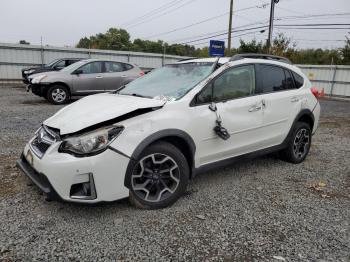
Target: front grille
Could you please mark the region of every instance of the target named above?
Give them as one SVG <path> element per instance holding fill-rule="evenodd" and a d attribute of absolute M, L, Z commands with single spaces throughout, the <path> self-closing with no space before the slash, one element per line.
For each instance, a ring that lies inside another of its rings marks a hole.
<path fill-rule="evenodd" d="M 51 145 L 55 143 L 59 139 L 59 135 L 54 130 L 49 128 L 45 126 L 43 126 L 37 131 L 36 135 L 30 144 L 30 146 L 33 152 L 40 158 L 42 158 Z"/>

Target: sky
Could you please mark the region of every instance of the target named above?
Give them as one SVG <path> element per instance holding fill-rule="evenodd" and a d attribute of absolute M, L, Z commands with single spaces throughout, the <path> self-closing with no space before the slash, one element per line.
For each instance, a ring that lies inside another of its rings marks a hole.
<path fill-rule="evenodd" d="M 17 43 L 23 39 L 33 44 L 40 44 L 41 36 L 44 45 L 59 46 L 75 46 L 80 38 L 107 31 L 109 27 L 124 28 L 129 32 L 132 39 L 138 38 L 152 40 L 163 40 L 169 43 L 184 43 L 189 42 L 197 47 L 208 46 L 209 39 L 197 40 L 210 36 L 226 32 L 228 28 L 229 13 L 229 0 L 86 0 L 0 0 L 0 42 L 11 43 Z M 298 48 L 336 48 L 344 46 L 345 35 L 350 36 L 350 26 L 339 26 L 347 29 L 325 29 L 321 30 L 311 29 L 306 30 L 298 29 L 288 29 L 277 26 L 283 24 L 293 24 L 345 23 L 350 24 L 350 0 L 280 0 L 275 9 L 275 21 L 274 36 L 281 32 L 292 38 Z M 265 3 L 270 3 L 270 0 L 234 0 L 233 30 L 242 30 L 248 28 L 264 26 L 269 19 L 270 7 Z M 240 39 L 247 41 L 254 39 L 265 41 L 267 37 L 267 30 L 261 33 L 259 28 L 255 30 L 232 32 L 233 47 L 237 47 Z M 227 42 L 227 34 L 210 38 L 220 40 L 226 38 Z M 319 14 L 339 14 L 330 16 L 314 17 Z M 182 28 L 196 23 L 199 24 L 186 28 Z"/>

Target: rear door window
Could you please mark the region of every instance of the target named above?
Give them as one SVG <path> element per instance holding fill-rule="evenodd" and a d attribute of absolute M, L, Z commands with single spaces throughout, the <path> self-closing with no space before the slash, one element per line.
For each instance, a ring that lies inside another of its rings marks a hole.
<path fill-rule="evenodd" d="M 101 73 L 103 72 L 102 67 L 102 62 L 91 62 L 81 67 L 80 70 L 82 70 L 82 74 L 88 74 Z"/>
<path fill-rule="evenodd" d="M 258 64 L 257 67 L 257 80 L 258 85 L 256 89 L 256 93 L 259 94 L 268 93 L 286 90 L 287 88 L 287 84 L 284 69 L 280 67 L 270 65 Z"/>
<path fill-rule="evenodd" d="M 124 67 L 122 63 L 114 62 L 105 62 L 106 72 L 107 73 L 120 72 L 125 71 Z"/>

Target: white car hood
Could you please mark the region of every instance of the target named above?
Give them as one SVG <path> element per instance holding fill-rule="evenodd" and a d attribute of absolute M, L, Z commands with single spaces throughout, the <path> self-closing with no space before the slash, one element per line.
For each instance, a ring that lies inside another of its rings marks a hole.
<path fill-rule="evenodd" d="M 93 125 L 110 120 L 139 109 L 149 108 L 162 106 L 166 103 L 160 100 L 123 95 L 105 93 L 101 94 L 88 96 L 77 101 L 63 108 L 51 117 L 44 121 L 44 125 L 54 128 L 59 129 L 61 135 L 73 133 Z"/>

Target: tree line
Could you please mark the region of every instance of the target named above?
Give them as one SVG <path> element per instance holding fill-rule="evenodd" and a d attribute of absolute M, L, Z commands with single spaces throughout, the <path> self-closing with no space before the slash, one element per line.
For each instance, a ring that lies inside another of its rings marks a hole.
<path fill-rule="evenodd" d="M 160 40 L 156 41 L 137 39 L 131 41 L 129 33 L 125 29 L 111 28 L 107 32 L 97 34 L 93 36 L 81 38 L 76 46 L 79 48 L 98 49 L 143 52 L 158 53 L 164 53 L 174 55 L 196 57 L 208 57 L 209 53 L 208 47 L 196 48 L 194 46 L 185 44 L 169 44 Z M 344 47 L 337 49 L 324 49 L 318 48 L 298 49 L 292 39 L 282 34 L 274 38 L 271 47 L 271 53 L 289 58 L 293 63 L 300 64 L 341 64 L 350 65 L 350 39 L 346 37 L 344 41 Z M 267 47 L 264 42 L 255 40 L 249 41 L 245 41 L 241 39 L 240 44 L 238 48 L 233 48 L 229 51 L 225 51 L 227 56 L 231 56 L 238 53 L 267 53 Z"/>

